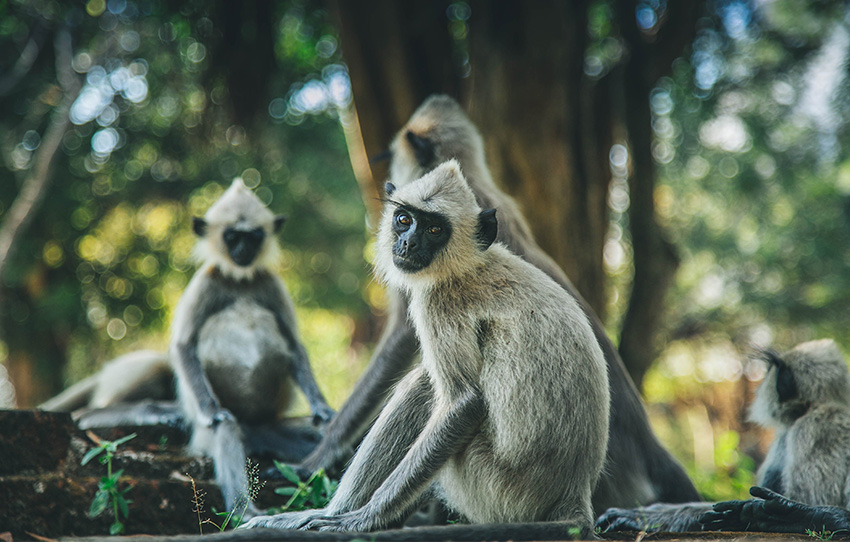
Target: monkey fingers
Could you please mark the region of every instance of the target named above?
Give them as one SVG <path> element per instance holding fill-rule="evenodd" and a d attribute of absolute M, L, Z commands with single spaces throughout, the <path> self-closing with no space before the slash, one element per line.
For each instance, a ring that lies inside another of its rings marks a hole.
<path fill-rule="evenodd" d="M 328 512 L 324 509 L 313 509 L 294 512 L 287 512 L 271 516 L 257 516 L 240 526 L 240 529 L 264 528 L 281 529 L 304 529 L 306 525 L 316 518 L 326 517 Z"/>
<path fill-rule="evenodd" d="M 329 531 L 350 532 L 366 532 L 371 531 L 378 527 L 374 517 L 368 514 L 362 508 L 353 511 L 332 516 L 322 517 L 314 519 L 307 524 L 305 528 L 308 530 Z"/>
<path fill-rule="evenodd" d="M 645 513 L 639 509 L 609 508 L 596 520 L 595 527 L 602 533 L 626 531 L 642 531 L 647 530 L 648 523 Z"/>

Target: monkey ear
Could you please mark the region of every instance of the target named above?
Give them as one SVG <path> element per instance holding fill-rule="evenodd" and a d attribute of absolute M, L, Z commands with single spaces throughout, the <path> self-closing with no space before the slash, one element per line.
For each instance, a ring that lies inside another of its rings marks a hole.
<path fill-rule="evenodd" d="M 496 239 L 498 231 L 498 225 L 496 217 L 496 209 L 488 209 L 483 211 L 479 214 L 476 235 L 477 242 L 482 251 L 486 250 Z"/>
<path fill-rule="evenodd" d="M 197 217 L 193 217 L 193 231 L 197 236 L 202 237 L 206 235 L 207 228 L 207 224 L 205 220 L 201 218 Z"/>
<path fill-rule="evenodd" d="M 797 397 L 798 393 L 796 382 L 793 374 L 790 368 L 780 359 L 776 365 L 777 371 L 776 386 L 777 392 L 780 403 L 784 403 Z"/>
<path fill-rule="evenodd" d="M 282 227 L 286 221 L 287 220 L 287 216 L 283 215 L 278 215 L 274 218 L 273 225 L 273 232 L 279 232 Z"/>
<path fill-rule="evenodd" d="M 428 138 L 420 136 L 412 131 L 408 130 L 405 135 L 406 138 L 412 148 L 417 161 L 420 167 L 427 168 L 433 163 L 435 156 L 435 148 L 433 142 Z"/>
<path fill-rule="evenodd" d="M 386 195 L 390 196 L 395 192 L 396 188 L 396 186 L 390 182 L 386 182 L 384 187 Z"/>

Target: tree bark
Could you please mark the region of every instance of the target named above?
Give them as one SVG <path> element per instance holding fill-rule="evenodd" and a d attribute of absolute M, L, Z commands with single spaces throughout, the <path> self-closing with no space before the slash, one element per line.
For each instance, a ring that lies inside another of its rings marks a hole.
<path fill-rule="evenodd" d="M 597 314 L 602 316 L 605 308 L 605 279 L 602 264 L 602 251 L 608 220 L 606 200 L 610 178 L 607 159 L 611 143 L 611 111 L 605 83 L 593 83 L 583 76 L 583 68 L 587 31 L 587 6 L 585 2 L 564 2 L 557 0 L 533 2 L 489 1 L 471 1 L 470 44 L 473 83 L 471 115 L 485 138 L 489 163 L 495 178 L 521 203 L 539 244 L 562 267 Z"/>
<path fill-rule="evenodd" d="M 446 93 L 460 100 L 461 81 L 451 63 L 452 41 L 448 33 L 446 11 L 449 2 L 438 0 L 403 2 L 392 0 L 341 0 L 332 3 L 340 32 L 342 53 L 348 66 L 356 113 L 344 124 L 352 162 L 361 187 L 365 187 L 364 199 L 374 219 L 381 209 L 377 199 L 387 175 L 386 163 L 370 163 L 369 159 L 385 151 L 396 133 L 425 98 L 434 93 Z"/>

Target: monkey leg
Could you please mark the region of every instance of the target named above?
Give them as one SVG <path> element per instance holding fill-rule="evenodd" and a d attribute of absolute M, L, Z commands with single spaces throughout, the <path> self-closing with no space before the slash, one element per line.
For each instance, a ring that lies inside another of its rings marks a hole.
<path fill-rule="evenodd" d="M 749 492 L 757 499 L 720 502 L 714 505 L 713 509 L 701 515 L 699 519 L 705 530 L 750 531 L 783 533 L 832 532 L 850 533 L 850 510 L 835 506 L 809 505 L 793 501 L 767 488 L 753 486 Z"/>
<path fill-rule="evenodd" d="M 365 505 L 397 465 L 401 462 L 428 422 L 432 410 L 433 392 L 429 379 L 421 367 L 416 367 L 400 382 L 392 397 L 361 444 L 327 508 L 323 509 L 279 514 L 274 516 L 257 517 L 245 524 L 245 528 L 267 527 L 281 529 L 299 529 L 320 518 L 332 517 L 358 509 Z"/>
<path fill-rule="evenodd" d="M 119 404 L 101 408 L 86 408 L 78 410 L 73 413 L 73 418 L 81 429 L 86 429 L 125 426 L 149 426 L 162 425 L 186 429 L 188 425 L 184 414 L 178 403 L 171 401 L 162 401 L 147 400 L 136 403 Z"/>
<path fill-rule="evenodd" d="M 293 466 L 301 477 L 308 476 L 320 468 L 330 470 L 350 457 L 352 447 L 366 430 L 366 426 L 380 410 L 387 393 L 411 365 L 418 347 L 418 342 L 412 329 L 406 319 L 406 303 L 399 299 L 395 299 L 391 318 L 376 351 L 377 353 L 357 383 L 352 394 L 329 424 L 325 427 L 322 441 L 300 464 Z"/>
<path fill-rule="evenodd" d="M 249 454 L 272 457 L 283 462 L 292 462 L 299 461 L 309 454 L 316 446 L 321 438 L 320 432 L 309 424 L 295 420 L 281 420 L 272 423 L 257 425 L 244 424 L 241 426 L 245 441 L 245 445 Z M 270 473 L 272 478 L 277 470 L 273 469 Z"/>

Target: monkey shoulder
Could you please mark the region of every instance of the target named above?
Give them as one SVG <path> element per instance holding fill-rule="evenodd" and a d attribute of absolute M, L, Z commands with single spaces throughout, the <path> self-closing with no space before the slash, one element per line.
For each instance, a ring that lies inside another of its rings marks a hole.
<path fill-rule="evenodd" d="M 817 454 L 830 453 L 839 454 L 850 459 L 850 407 L 833 403 L 812 406 L 808 411 L 794 422 L 788 430 L 788 439 L 794 443 L 790 447 L 799 454 Z"/>

